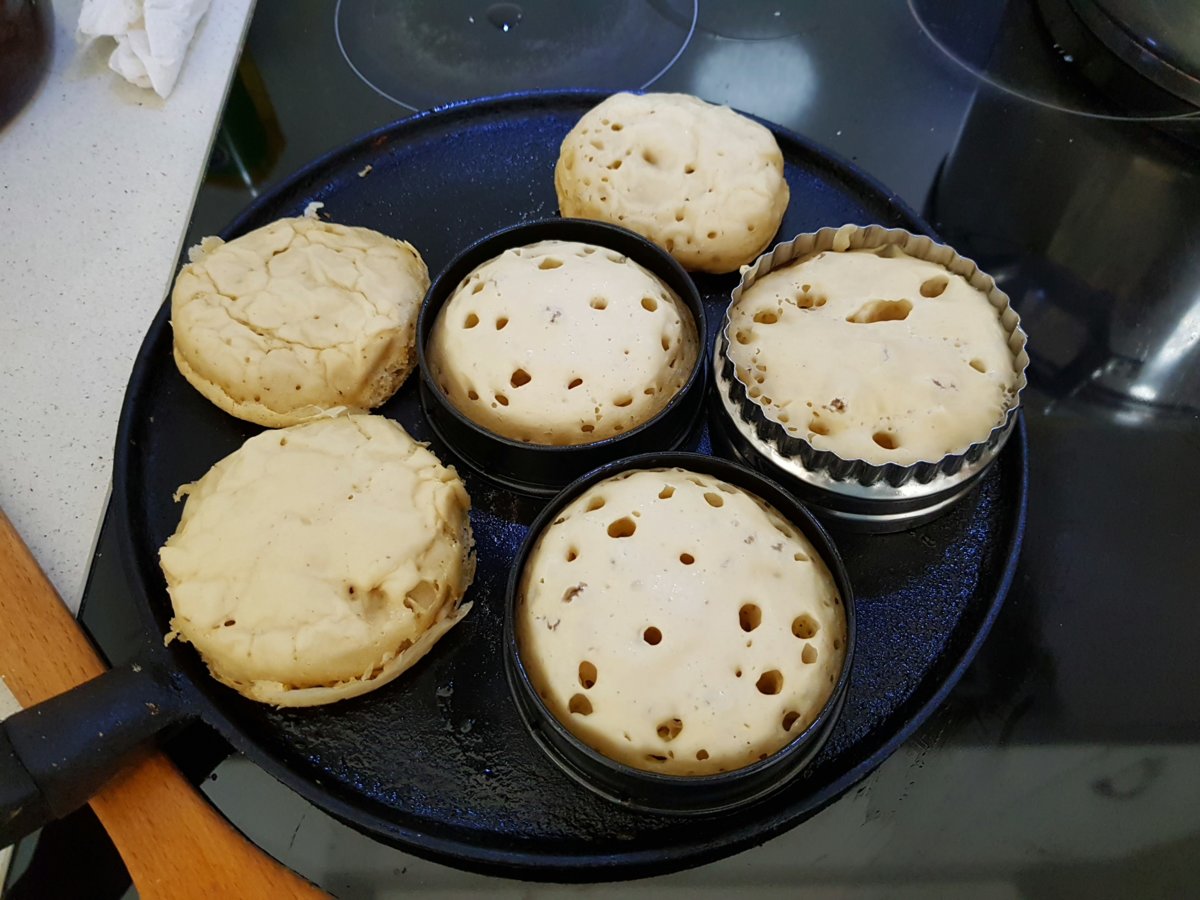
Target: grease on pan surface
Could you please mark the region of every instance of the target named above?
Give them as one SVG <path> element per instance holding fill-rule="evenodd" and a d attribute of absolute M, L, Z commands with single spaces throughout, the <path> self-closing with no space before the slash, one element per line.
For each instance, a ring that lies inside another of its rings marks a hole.
<path fill-rule="evenodd" d="M 472 421 L 497 434 L 533 444 L 566 445 L 589 443 L 624 433 L 654 417 L 686 383 L 699 352 L 695 323 L 685 304 L 663 281 L 627 256 L 603 247 L 576 242 L 546 241 L 508 250 L 472 271 L 440 310 L 429 339 L 428 352 L 433 376 L 454 406 Z"/>
<path fill-rule="evenodd" d="M 259 434 L 178 493 L 188 498 L 178 528 L 159 552 L 174 610 L 171 634 L 196 646 L 215 678 L 252 699 L 280 706 L 311 706 L 358 695 L 386 684 L 421 658 L 471 607 L 459 603 L 474 574 L 468 495 L 459 477 L 391 420 L 377 416 L 356 415 L 337 417 Z"/>
<path fill-rule="evenodd" d="M 270 428 L 295 424 L 339 407 L 366 411 L 388 400 L 415 367 L 415 323 L 430 278 L 418 252 L 409 244 L 367 229 L 328 223 L 309 216 L 278 220 L 227 243 L 211 237 L 190 251 L 190 261 L 179 273 L 171 296 L 175 362 L 186 379 L 208 399 L 232 415 Z"/>
<path fill-rule="evenodd" d="M 639 769 L 673 775 L 703 775 L 740 768 L 774 753 L 802 733 L 822 710 L 840 673 L 845 651 L 846 619 L 830 573 L 806 537 L 759 498 L 711 476 L 676 468 L 634 471 L 599 482 L 577 497 L 541 535 L 522 576 L 516 625 L 522 662 L 551 713 L 580 739 L 611 758 Z"/>
<path fill-rule="evenodd" d="M 906 465 L 924 460 L 935 461 L 985 439 L 1011 407 L 1018 375 L 999 314 L 986 295 L 938 264 L 908 255 L 892 244 L 878 250 L 825 251 L 767 273 L 747 288 L 729 313 L 729 355 L 749 397 L 792 435 L 843 458 Z"/>
<path fill-rule="evenodd" d="M 716 273 L 730 272 L 751 261 L 767 247 L 779 226 L 790 199 L 780 149 L 769 130 L 726 107 L 715 106 L 685 94 L 619 94 L 611 96 L 584 115 L 563 141 L 555 170 L 556 191 L 562 215 L 607 221 L 631 229 L 669 251 L 686 269 Z"/>

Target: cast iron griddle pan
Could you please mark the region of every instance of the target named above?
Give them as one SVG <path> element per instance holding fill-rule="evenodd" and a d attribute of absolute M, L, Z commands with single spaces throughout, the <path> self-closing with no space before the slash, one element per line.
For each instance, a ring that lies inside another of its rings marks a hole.
<path fill-rule="evenodd" d="M 746 808 L 698 819 L 633 812 L 590 793 L 551 763 L 527 732 L 509 693 L 502 661 L 504 590 L 511 559 L 543 501 L 519 497 L 459 465 L 471 496 L 479 569 L 468 595 L 475 608 L 415 669 L 370 695 L 324 707 L 279 711 L 246 700 L 210 678 L 194 649 L 179 643 L 159 650 L 171 610 L 156 556 L 182 512 L 171 495 L 261 430 L 219 411 L 183 380 L 172 359 L 167 307 L 149 329 L 129 385 L 116 448 L 114 500 L 131 585 L 146 615 L 148 664 L 166 672 L 180 702 L 161 712 L 172 719 L 199 715 L 249 758 L 318 806 L 370 836 L 426 857 L 467 869 L 530 879 L 585 881 L 645 876 L 709 862 L 762 842 L 812 815 L 881 763 L 943 700 L 981 644 L 1009 587 L 1023 529 L 1027 462 L 1024 423 L 978 488 L 947 516 L 914 531 L 891 535 L 834 534 L 857 596 L 858 646 L 842 715 L 821 754 L 801 776 L 780 791 Z M 223 233 L 228 239 L 320 201 L 329 220 L 372 228 L 414 243 L 434 275 L 467 244 L 502 227 L 556 214 L 553 169 L 561 139 L 601 93 L 523 94 L 459 104 L 397 122 L 315 162 L 247 209 Z M 784 153 L 791 198 L 780 239 L 828 225 L 877 223 L 930 234 L 930 228 L 908 207 L 858 170 L 793 134 L 771 126 Z M 439 444 L 421 415 L 416 374 L 380 412 L 395 419 L 447 462 L 456 462 L 452 448 Z M 709 349 L 736 276 L 695 276 L 706 304 Z M 681 449 L 711 452 L 707 420 L 702 420 Z"/>

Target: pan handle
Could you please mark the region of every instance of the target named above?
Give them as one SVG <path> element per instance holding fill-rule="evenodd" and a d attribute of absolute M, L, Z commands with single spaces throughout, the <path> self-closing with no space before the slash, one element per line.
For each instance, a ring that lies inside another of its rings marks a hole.
<path fill-rule="evenodd" d="M 178 692 L 155 666 L 134 664 L 110 670 L 72 689 L 19 712 L 0 722 L 0 848 L 9 845 L 54 819 L 60 818 L 80 807 L 126 764 L 136 758 L 141 748 L 157 734 L 191 715 Z"/>

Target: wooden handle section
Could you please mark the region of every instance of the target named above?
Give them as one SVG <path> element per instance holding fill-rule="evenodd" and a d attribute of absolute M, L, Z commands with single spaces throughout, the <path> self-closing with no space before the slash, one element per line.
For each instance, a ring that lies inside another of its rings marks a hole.
<path fill-rule="evenodd" d="M 272 859 L 236 831 L 179 772 L 162 753 L 149 751 L 144 759 L 115 777 L 90 802 L 119 850 L 141 895 L 147 898 L 319 898 L 327 895 Z M 0 509 L 0 619 L 5 631 L 0 643 L 0 674 L 23 707 L 29 707 L 103 673 L 105 666 L 4 513 Z"/>

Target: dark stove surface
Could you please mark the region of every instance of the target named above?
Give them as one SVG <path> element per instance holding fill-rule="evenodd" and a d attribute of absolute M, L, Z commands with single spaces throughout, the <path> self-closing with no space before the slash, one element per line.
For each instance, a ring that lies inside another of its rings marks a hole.
<path fill-rule="evenodd" d="M 876 773 L 822 814 L 762 847 L 690 872 L 609 888 L 539 888 L 463 874 L 375 844 L 328 818 L 237 757 L 222 762 L 204 789 L 231 819 L 264 848 L 340 897 L 380 897 L 435 890 L 496 895 L 683 892 L 718 897 L 743 888 L 789 896 L 1176 897 L 1200 894 L 1200 658 L 1193 641 L 1200 621 L 1199 482 L 1191 469 L 1200 459 L 1200 154 L 1193 147 L 1198 121 L 1185 107 L 1152 114 L 1100 89 L 1047 29 L 1045 5 L 1027 1 L 959 2 L 702 3 L 692 40 L 653 89 L 688 91 L 774 120 L 857 162 L 925 215 L 948 241 L 1000 279 L 1026 322 L 1033 362 L 1026 403 L 1031 455 L 1030 515 L 1023 555 L 1010 597 L 980 656 L 940 712 Z M 315 156 L 407 112 L 361 82 L 338 51 L 331 3 L 259 4 L 187 242 L 219 230 L 251 197 Z M 85 599 L 82 619 L 114 661 L 121 660 L 136 633 L 111 530 L 105 527 Z M 205 732 L 182 734 L 172 748 L 199 771 L 222 753 Z"/>

